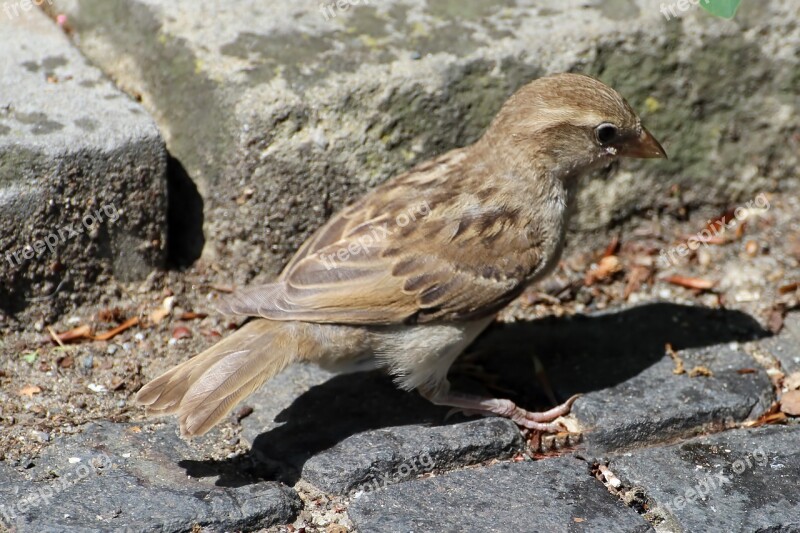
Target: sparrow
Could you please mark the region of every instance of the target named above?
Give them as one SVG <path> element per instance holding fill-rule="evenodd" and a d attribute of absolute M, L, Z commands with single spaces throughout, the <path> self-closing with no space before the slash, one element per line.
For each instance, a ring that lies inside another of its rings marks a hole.
<path fill-rule="evenodd" d="M 565 235 L 581 178 L 622 158 L 667 158 L 666 153 L 622 96 L 602 82 L 588 76 L 568 73 L 539 78 L 522 87 L 506 101 L 482 137 L 470 146 L 450 151 L 386 181 L 338 213 L 306 240 L 274 282 L 244 289 L 221 300 L 218 309 L 229 316 L 256 317 L 219 343 L 161 375 L 143 387 L 135 398 L 153 415 L 177 414 L 184 437 L 204 434 L 261 385 L 293 363 L 312 363 L 341 372 L 378 367 L 392 375 L 400 389 L 416 391 L 433 403 L 475 413 L 508 417 L 522 427 L 547 433 L 563 430 L 556 418 L 568 413 L 575 398 L 543 413 L 530 412 L 506 399 L 475 396 L 450 390 L 447 374 L 452 363 L 494 319 L 500 310 L 555 268 L 565 245 Z"/>

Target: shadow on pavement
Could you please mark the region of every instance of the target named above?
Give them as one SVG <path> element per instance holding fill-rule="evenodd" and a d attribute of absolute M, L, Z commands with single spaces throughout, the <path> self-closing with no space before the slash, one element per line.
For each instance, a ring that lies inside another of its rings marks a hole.
<path fill-rule="evenodd" d="M 534 321 L 495 325 L 484 333 L 453 368 L 450 373 L 454 389 L 486 393 L 509 398 L 528 409 L 545 409 L 551 405 L 535 372 L 534 355 L 542 363 L 546 377 L 559 402 L 576 393 L 587 393 L 619 384 L 638 374 L 665 356 L 665 344 L 670 343 L 676 350 L 762 338 L 769 335 L 752 317 L 741 312 L 661 303 L 656 303 L 600 315 L 542 319 Z M 433 425 L 456 423 L 465 419 L 461 414 L 444 420 L 449 409 L 433 406 L 416 394 L 397 390 L 389 378 L 377 371 L 337 376 L 303 393 L 275 419 L 282 424 L 259 435 L 248 455 L 227 461 L 185 461 L 180 464 L 193 477 L 220 476 L 217 485 L 238 487 L 263 478 L 279 480 L 291 485 L 297 481 L 307 459 L 357 433 L 388 427 L 414 424 Z"/>

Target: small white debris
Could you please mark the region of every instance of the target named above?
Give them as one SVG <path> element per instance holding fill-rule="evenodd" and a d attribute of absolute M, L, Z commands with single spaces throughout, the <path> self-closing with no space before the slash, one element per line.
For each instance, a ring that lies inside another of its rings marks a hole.
<path fill-rule="evenodd" d="M 122 454 L 122 457 L 127 459 L 131 457 L 131 453 L 126 453 Z"/>
<path fill-rule="evenodd" d="M 70 457 L 67 461 L 71 464 L 75 464 L 81 462 L 81 458 L 77 457 Z"/>
<path fill-rule="evenodd" d="M 108 392 L 108 390 L 105 386 L 92 383 L 91 382 L 88 386 L 89 390 L 96 393 L 103 393 Z"/>

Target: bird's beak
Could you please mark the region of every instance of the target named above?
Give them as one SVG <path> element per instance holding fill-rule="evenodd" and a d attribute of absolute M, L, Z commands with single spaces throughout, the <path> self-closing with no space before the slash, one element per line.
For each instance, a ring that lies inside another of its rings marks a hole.
<path fill-rule="evenodd" d="M 643 127 L 641 127 L 641 133 L 637 136 L 629 137 L 622 142 L 617 147 L 618 155 L 622 157 L 639 158 L 668 158 L 667 154 L 659 142 L 654 138 L 652 134 Z"/>

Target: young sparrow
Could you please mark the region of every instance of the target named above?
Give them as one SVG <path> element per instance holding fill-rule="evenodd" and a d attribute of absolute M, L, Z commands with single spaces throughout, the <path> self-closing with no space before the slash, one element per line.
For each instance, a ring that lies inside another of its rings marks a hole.
<path fill-rule="evenodd" d="M 312 362 L 336 370 L 363 368 L 365 363 L 386 369 L 404 390 L 416 389 L 433 403 L 479 413 L 506 416 L 525 428 L 543 431 L 560 431 L 555 419 L 568 412 L 574 399 L 544 413 L 528 412 L 506 399 L 485 398 L 450 391 L 446 373 L 455 359 L 493 321 L 497 312 L 557 266 L 580 177 L 621 157 L 666 158 L 665 152 L 627 103 L 615 90 L 592 78 L 576 74 L 560 74 L 532 81 L 508 99 L 482 138 L 470 146 L 451 151 L 387 181 L 338 213 L 306 241 L 274 283 L 242 290 L 223 301 L 219 309 L 225 314 L 258 317 L 213 347 L 163 374 L 140 390 L 136 400 L 154 414 L 178 414 L 182 435 L 203 435 L 254 390 L 293 362 Z"/>

